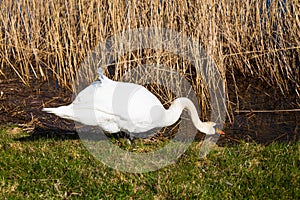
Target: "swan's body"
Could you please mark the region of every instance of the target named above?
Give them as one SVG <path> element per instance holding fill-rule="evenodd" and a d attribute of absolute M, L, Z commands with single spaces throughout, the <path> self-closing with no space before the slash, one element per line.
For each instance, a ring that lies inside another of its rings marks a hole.
<path fill-rule="evenodd" d="M 123 131 L 131 133 L 140 133 L 148 131 L 155 128 L 169 126 L 175 123 L 179 118 L 184 108 L 188 109 L 190 113 L 193 123 L 198 130 L 209 135 L 216 133 L 214 122 L 201 122 L 198 116 L 198 114 L 194 105 L 189 99 L 184 97 L 176 99 L 172 104 L 169 109 L 165 109 L 159 100 L 149 91 L 143 86 L 131 83 L 112 81 L 102 74 L 99 74 L 99 81 L 90 85 L 79 93 L 71 105 L 54 108 L 44 108 L 43 111 L 54 114 L 60 117 L 74 120 L 87 125 L 99 126 L 105 131 L 112 133 Z"/>

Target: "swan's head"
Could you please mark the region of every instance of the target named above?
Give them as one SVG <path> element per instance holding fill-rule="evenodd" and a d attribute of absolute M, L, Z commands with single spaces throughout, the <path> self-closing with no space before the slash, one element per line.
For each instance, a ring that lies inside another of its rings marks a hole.
<path fill-rule="evenodd" d="M 215 122 L 204 122 L 201 124 L 201 128 L 199 130 L 204 133 L 208 135 L 212 135 L 217 134 L 222 135 L 226 134 L 224 132 L 217 128 L 215 128 L 216 124 Z"/>

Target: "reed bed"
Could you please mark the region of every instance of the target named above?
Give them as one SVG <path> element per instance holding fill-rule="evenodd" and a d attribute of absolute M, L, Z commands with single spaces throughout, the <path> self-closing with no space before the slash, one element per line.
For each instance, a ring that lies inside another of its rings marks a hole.
<path fill-rule="evenodd" d="M 74 91 L 74 85 L 79 68 L 86 58 L 99 44 L 113 35 L 138 28 L 151 27 L 164 28 L 173 30 L 199 41 L 201 45 L 214 61 L 226 84 L 226 77 L 231 76 L 234 80 L 239 76 L 252 76 L 260 78 L 268 84 L 279 88 L 282 93 L 296 92 L 300 97 L 300 66 L 300 8 L 297 1 L 279 1 L 200 0 L 184 1 L 166 0 L 141 1 L 135 0 L 130 1 L 118 0 L 108 1 L 86 0 L 46 0 L 33 1 L 29 0 L 19 0 L 15 1 L 3 0 L 0 4 L 0 75 L 5 78 L 17 75 L 27 86 L 31 79 L 55 79 L 62 86 Z M 198 95 L 203 97 L 199 105 L 206 108 L 208 96 L 201 75 L 192 64 L 172 53 L 147 50 L 139 50 L 125 54 L 121 58 L 117 53 L 113 55 L 114 61 L 111 65 L 115 73 L 114 78 L 118 78 L 124 69 L 149 63 L 162 63 L 186 76 L 192 83 L 194 88 Z M 93 72 L 88 77 L 90 81 L 94 79 Z M 234 85 L 238 91 L 238 85 Z"/>

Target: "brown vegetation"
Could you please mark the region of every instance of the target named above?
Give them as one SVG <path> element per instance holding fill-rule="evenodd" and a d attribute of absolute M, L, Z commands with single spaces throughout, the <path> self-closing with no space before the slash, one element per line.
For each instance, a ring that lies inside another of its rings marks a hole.
<path fill-rule="evenodd" d="M 265 1 L 214 0 L 172 1 L 161 0 L 147 1 L 125 1 L 121 0 L 107 1 L 86 0 L 74 1 L 76 0 L 63 1 L 58 0 L 48 1 L 44 0 L 36 1 L 27 0 L 13 1 L 1 1 L 0 12 L 0 76 L 8 79 L 15 74 L 25 84 L 29 84 L 31 79 L 56 79 L 61 86 L 74 90 L 75 76 L 81 64 L 89 53 L 99 44 L 111 36 L 131 29 L 147 27 L 165 28 L 179 32 L 200 41 L 201 45 L 212 58 L 223 77 L 225 82 L 229 77 L 238 93 L 239 86 L 235 80 L 240 76 L 249 76 L 258 78 L 271 86 L 278 87 L 283 94 L 294 93 L 300 96 L 299 74 L 300 38 L 300 9 L 297 1 L 289 1 L 284 4 L 282 0 L 272 1 L 269 6 Z M 128 52 L 130 53 L 120 58 L 115 55 L 113 66 L 118 70 L 128 63 L 135 66 L 155 60 L 168 66 L 174 67 L 183 74 L 194 74 L 191 78 L 197 93 L 201 96 L 207 96 L 201 86 L 202 82 L 199 73 L 192 72 L 198 69 L 184 69 L 183 60 L 167 52 L 143 51 Z M 193 67 L 189 63 L 187 67 Z M 88 77 L 92 80 L 96 77 Z"/>

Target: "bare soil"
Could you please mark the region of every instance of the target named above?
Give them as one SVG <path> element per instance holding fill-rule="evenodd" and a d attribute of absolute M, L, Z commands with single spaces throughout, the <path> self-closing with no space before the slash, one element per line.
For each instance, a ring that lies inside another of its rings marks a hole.
<path fill-rule="evenodd" d="M 0 80 L 0 125 L 12 124 L 16 124 L 30 128 L 34 128 L 39 127 L 49 128 L 64 129 L 68 131 L 74 131 L 74 125 L 73 121 L 61 119 L 53 115 L 51 115 L 41 111 L 43 107 L 55 107 L 68 104 L 72 101 L 72 93 L 69 91 L 56 86 L 58 85 L 54 82 L 49 82 L 34 80 L 32 80 L 29 87 L 23 84 L 18 78 L 12 79 L 5 79 Z"/>

